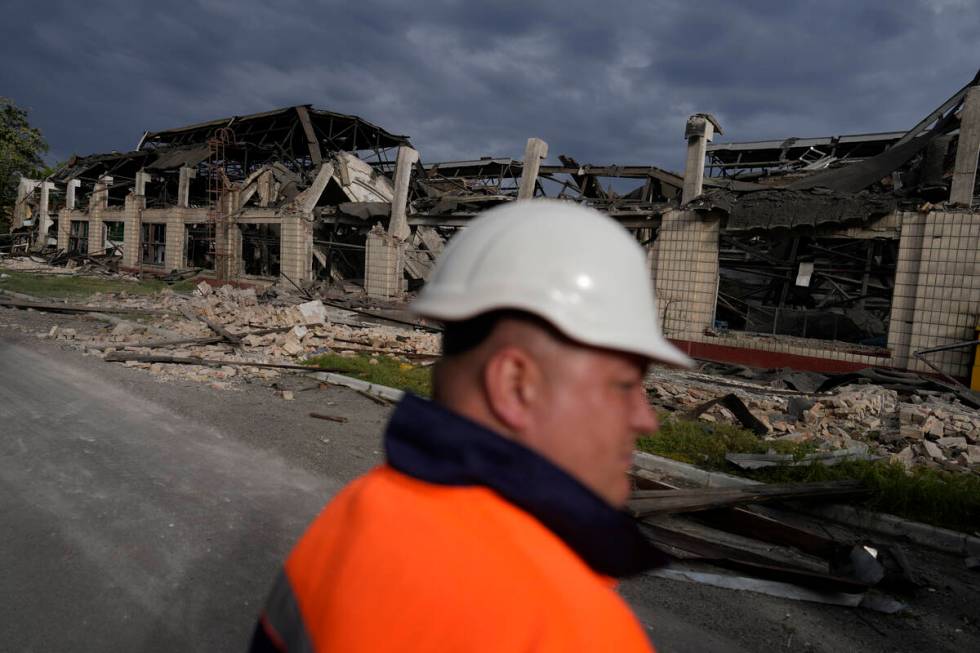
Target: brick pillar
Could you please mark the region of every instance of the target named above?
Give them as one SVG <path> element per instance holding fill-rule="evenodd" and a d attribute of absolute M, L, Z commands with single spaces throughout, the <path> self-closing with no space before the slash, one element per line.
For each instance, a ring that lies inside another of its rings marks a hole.
<path fill-rule="evenodd" d="M 236 279 L 243 273 L 241 256 L 242 252 L 242 232 L 240 227 L 235 223 L 231 223 L 227 225 L 227 233 L 226 254 L 225 261 L 227 278 L 232 279 Z"/>
<path fill-rule="evenodd" d="M 706 328 L 713 326 L 716 306 L 719 274 L 718 254 L 719 220 L 715 218 L 704 218 L 692 211 L 673 210 L 664 214 L 657 245 L 655 284 L 659 310 L 665 336 L 682 339 L 702 334 Z"/>
<path fill-rule="evenodd" d="M 105 246 L 104 233 L 104 214 L 101 209 L 93 212 L 90 216 L 89 223 L 88 241 L 89 253 L 92 255 L 102 254 Z"/>
<path fill-rule="evenodd" d="M 174 211 L 168 214 L 166 224 L 166 240 L 165 261 L 164 266 L 168 272 L 172 270 L 178 270 L 186 267 L 185 252 L 186 237 L 183 217 L 183 213 L 178 211 Z"/>
<path fill-rule="evenodd" d="M 903 212 L 899 214 L 900 224 L 900 238 L 888 332 L 888 347 L 892 354 L 892 365 L 901 368 L 906 368 L 910 365 L 911 357 L 910 345 L 915 312 L 916 296 L 920 277 L 919 273 L 922 255 L 925 216 L 915 212 Z"/>
<path fill-rule="evenodd" d="M 313 219 L 310 213 L 302 212 L 300 213 L 283 213 L 281 224 L 281 273 L 296 283 L 312 280 L 313 240 Z"/>
<path fill-rule="evenodd" d="M 70 230 L 71 210 L 66 208 L 61 210 L 59 213 L 59 218 L 57 234 L 57 249 L 61 251 L 66 251 L 68 247 Z"/>
<path fill-rule="evenodd" d="M 405 290 L 404 273 L 404 262 L 405 244 L 385 232 L 377 225 L 368 235 L 366 242 L 365 265 L 365 290 L 368 296 L 388 299 L 400 297 Z"/>
<path fill-rule="evenodd" d="M 128 196 L 122 218 L 124 225 L 124 235 L 122 265 L 129 268 L 136 268 L 140 266 L 141 250 L 141 220 L 142 212 L 145 206 L 145 198 L 141 196 Z"/>

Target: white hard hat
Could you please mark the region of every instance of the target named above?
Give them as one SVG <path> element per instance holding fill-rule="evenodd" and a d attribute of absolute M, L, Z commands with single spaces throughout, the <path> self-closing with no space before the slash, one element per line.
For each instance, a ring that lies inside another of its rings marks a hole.
<path fill-rule="evenodd" d="M 485 212 L 448 243 L 431 277 L 411 307 L 419 315 L 447 322 L 465 320 L 491 311 L 507 309 L 526 311 L 547 321 L 572 340 L 588 345 L 639 354 L 660 362 L 689 367 L 694 363 L 663 337 L 658 322 L 654 294 L 643 249 L 617 222 L 596 211 L 567 201 L 547 200 L 527 200 L 508 203 Z"/>

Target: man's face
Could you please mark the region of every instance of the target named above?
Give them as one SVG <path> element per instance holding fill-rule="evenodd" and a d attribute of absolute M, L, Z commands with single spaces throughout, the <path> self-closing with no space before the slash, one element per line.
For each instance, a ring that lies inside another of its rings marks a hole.
<path fill-rule="evenodd" d="M 638 356 L 566 343 L 561 345 L 557 356 L 549 356 L 541 363 L 545 381 L 542 401 L 537 402 L 534 439 L 540 451 L 615 507 L 624 506 L 630 492 L 630 485 L 627 473 L 632 464 L 632 454 L 637 436 L 656 431 L 658 424 L 642 383 L 647 367 L 646 361 Z"/>

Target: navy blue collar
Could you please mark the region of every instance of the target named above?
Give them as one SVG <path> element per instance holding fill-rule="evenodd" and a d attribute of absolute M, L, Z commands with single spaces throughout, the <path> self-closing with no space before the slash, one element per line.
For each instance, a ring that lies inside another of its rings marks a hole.
<path fill-rule="evenodd" d="M 535 452 L 437 404 L 407 393 L 397 407 L 387 427 L 385 442 L 388 463 L 396 470 L 423 481 L 442 485 L 483 486 L 493 490 L 505 499 L 533 516 L 567 544 L 596 572 L 613 577 L 629 576 L 666 563 L 666 556 L 651 545 L 628 514 L 617 510 L 571 476 Z"/>

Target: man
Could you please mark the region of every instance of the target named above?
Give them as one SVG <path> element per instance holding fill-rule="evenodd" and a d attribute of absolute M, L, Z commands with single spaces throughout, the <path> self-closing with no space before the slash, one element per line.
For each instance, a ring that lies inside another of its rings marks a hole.
<path fill-rule="evenodd" d="M 643 250 L 618 224 L 596 212 L 570 203 L 536 200 L 509 204 L 487 212 L 451 241 L 413 310 L 444 322 L 443 357 L 434 369 L 432 402 L 408 395 L 395 410 L 385 435 L 387 462 L 349 485 L 322 512 L 288 558 L 255 632 L 253 651 L 650 651 L 643 629 L 614 589 L 612 578 L 634 574 L 663 562 L 622 509 L 630 491 L 628 476 L 635 438 L 658 427 L 641 382 L 651 361 L 687 366 L 689 360 L 662 337 L 658 324 Z"/>

